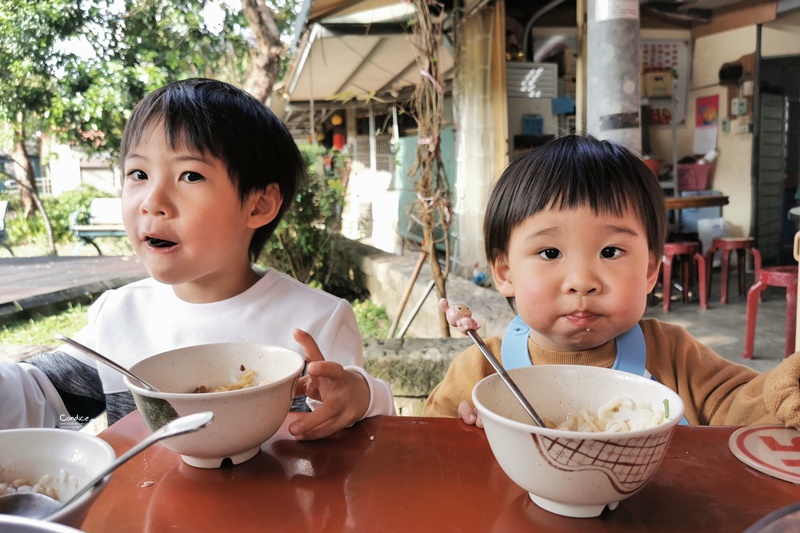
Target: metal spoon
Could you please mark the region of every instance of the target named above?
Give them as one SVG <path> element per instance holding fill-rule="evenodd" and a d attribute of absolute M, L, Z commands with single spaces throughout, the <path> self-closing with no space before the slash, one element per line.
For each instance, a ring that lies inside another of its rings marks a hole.
<path fill-rule="evenodd" d="M 92 349 L 75 340 L 60 334 L 55 334 L 55 338 L 64 342 L 78 349 L 84 353 L 125 375 L 139 383 L 145 388 L 155 392 L 159 392 L 158 389 L 143 379 L 133 374 L 126 368 L 122 366 Z"/>
<path fill-rule="evenodd" d="M 449 324 L 457 328 L 471 339 L 494 368 L 506 385 L 538 427 L 546 427 L 545 423 L 525 397 L 499 361 L 492 353 L 477 332 L 478 324 L 472 317 L 471 310 L 466 306 L 457 304 L 449 305 L 446 299 L 442 298 L 439 302 L 440 311 L 445 312 Z"/>
<path fill-rule="evenodd" d="M 91 490 L 116 469 L 133 457 L 157 441 L 195 431 L 209 424 L 214 416 L 212 412 L 208 411 L 185 416 L 176 419 L 157 430 L 122 455 L 64 503 L 58 501 L 43 494 L 32 492 L 21 492 L 0 496 L 0 513 L 40 519 L 44 519 L 76 500 Z"/>

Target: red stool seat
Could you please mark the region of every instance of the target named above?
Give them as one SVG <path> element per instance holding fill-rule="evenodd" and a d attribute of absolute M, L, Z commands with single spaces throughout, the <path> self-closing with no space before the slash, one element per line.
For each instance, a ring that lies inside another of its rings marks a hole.
<path fill-rule="evenodd" d="M 706 283 L 707 278 L 705 257 L 700 253 L 701 247 L 698 242 L 667 242 L 664 246 L 664 254 L 662 260 L 662 274 L 663 296 L 662 307 L 664 311 L 669 311 L 672 280 L 672 264 L 675 256 L 685 256 L 682 266 L 682 289 L 683 301 L 687 302 L 692 283 L 692 278 L 690 274 L 691 258 L 697 262 L 698 268 L 699 296 L 701 309 L 708 309 Z"/>
<path fill-rule="evenodd" d="M 755 246 L 755 240 L 751 237 L 727 237 L 723 238 L 715 238 L 706 254 L 706 262 L 708 266 L 708 276 L 707 291 L 711 292 L 711 273 L 713 262 L 713 255 L 717 250 L 721 250 L 721 290 L 720 303 L 728 303 L 729 260 L 731 252 L 736 250 L 739 288 L 739 295 L 744 297 L 745 293 L 746 253 L 749 251 L 753 257 L 755 277 L 757 281 L 761 265 L 761 254 Z"/>
<path fill-rule="evenodd" d="M 795 335 L 797 304 L 798 266 L 761 267 L 755 284 L 748 290 L 747 297 L 745 344 L 743 356 L 746 359 L 752 359 L 758 303 L 761 294 L 767 286 L 786 287 L 786 324 L 785 357 L 793 354 L 795 350 Z"/>

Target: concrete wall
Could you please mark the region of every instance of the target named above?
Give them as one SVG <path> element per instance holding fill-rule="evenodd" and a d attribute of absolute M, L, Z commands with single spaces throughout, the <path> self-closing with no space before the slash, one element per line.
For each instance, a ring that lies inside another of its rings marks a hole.
<path fill-rule="evenodd" d="M 409 284 L 418 256 L 407 252 L 402 256 L 387 253 L 367 245 L 357 242 L 353 244 L 357 249 L 355 253 L 361 258 L 361 266 L 366 278 L 372 301 L 385 307 L 390 318 L 394 318 L 403 294 Z M 475 318 L 481 326 L 480 334 L 484 337 L 501 335 L 515 315 L 505 299 L 496 290 L 479 286 L 466 279 L 451 274 L 446 281 L 447 298 L 452 302 L 462 303 L 470 307 Z M 430 268 L 427 263 L 423 267 L 414 285 L 400 322 L 401 327 L 411 314 L 411 310 L 422 300 L 423 304 L 408 330 L 406 337 L 425 338 L 440 338 L 438 300 L 435 288 L 425 297 L 425 291 L 431 279 Z M 450 328 L 451 337 L 464 337 L 457 329 Z"/>
<path fill-rule="evenodd" d="M 755 52 L 757 35 L 754 25 L 696 39 L 692 64 L 692 77 L 687 118 L 687 127 L 679 139 L 679 154 L 691 154 L 695 130 L 694 116 L 696 99 L 703 96 L 719 95 L 719 118 L 729 116 L 728 89 L 719 85 L 719 71 L 722 64 L 735 61 L 741 57 Z M 735 133 L 732 120 L 731 132 L 723 132 L 718 121 L 717 132 L 717 144 L 719 155 L 713 181 L 713 189 L 721 191 L 729 197 L 729 204 L 723 208 L 723 215 L 726 220 L 729 234 L 739 236 L 750 235 L 752 198 L 751 175 L 753 133 Z"/>
<path fill-rule="evenodd" d="M 403 339 L 364 339 L 365 368 L 371 374 L 389 382 L 395 397 L 395 404 L 399 414 L 414 416 L 420 415 L 425 400 L 430 392 L 443 378 L 453 358 L 471 345 L 471 341 L 457 330 L 450 327 L 451 338 L 441 338 L 439 327 L 439 315 L 435 288 L 425 297 L 425 291 L 430 281 L 430 267 L 426 264 L 422 269 L 414 285 L 398 327 L 398 332 L 410 316 L 412 310 L 421 299 L 423 303 Z M 359 242 L 351 242 L 360 260 L 373 303 L 385 306 L 390 319 L 394 318 L 419 256 L 407 252 L 402 256 L 387 253 Z M 450 274 L 446 284 L 447 296 L 450 301 L 466 304 L 472 309 L 473 315 L 481 326 L 480 333 L 483 338 L 502 334 L 515 315 L 506 301 L 496 290 L 479 286 L 466 279 Z"/>

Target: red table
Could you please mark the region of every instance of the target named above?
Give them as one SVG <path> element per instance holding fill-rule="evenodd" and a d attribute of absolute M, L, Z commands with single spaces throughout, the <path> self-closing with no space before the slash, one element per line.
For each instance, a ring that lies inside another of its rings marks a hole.
<path fill-rule="evenodd" d="M 720 195 L 699 195 L 697 196 L 681 196 L 675 197 L 673 196 L 665 197 L 665 205 L 668 210 L 717 206 L 723 206 L 728 204 L 729 200 L 728 196 Z"/>
<path fill-rule="evenodd" d="M 565 532 L 666 531 L 741 531 L 776 508 L 800 501 L 800 486 L 758 473 L 735 458 L 728 449 L 728 438 L 736 427 L 677 427 L 663 463 L 651 481 L 638 493 L 621 503 L 617 509 L 592 519 L 563 518 L 538 508 L 523 490 L 512 483 L 494 460 L 483 430 L 465 425 L 458 420 L 402 417 L 374 417 L 321 441 L 299 442 L 290 437 L 284 425 L 255 458 L 235 467 L 207 470 L 192 468 L 160 444 L 154 445 L 118 470 L 89 512 L 83 530 L 106 533 L 183 531 L 196 532 L 290 531 L 295 532 L 380 531 L 416 532 L 429 531 L 554 531 Z M 100 434 L 120 454 L 149 433 L 135 411 Z M 302 415 L 291 413 L 288 421 Z"/>

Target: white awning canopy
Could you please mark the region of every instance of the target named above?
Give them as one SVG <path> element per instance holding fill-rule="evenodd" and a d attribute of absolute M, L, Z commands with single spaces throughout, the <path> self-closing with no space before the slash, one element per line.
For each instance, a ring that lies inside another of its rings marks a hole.
<path fill-rule="evenodd" d="M 415 86 L 423 76 L 416 62 L 415 51 L 410 41 L 411 30 L 406 23 L 413 17 L 413 9 L 409 11 L 410 4 L 398 3 L 374 9 L 374 2 L 364 2 L 366 10 L 358 11 L 356 6 L 350 8 L 347 14 L 338 14 L 312 24 L 299 44 L 284 85 L 283 93 L 288 105 L 315 102 L 330 105 L 334 102 L 367 101 L 374 99 L 392 99 L 405 89 Z M 447 77 L 453 66 L 453 53 L 444 45 L 440 53 L 440 67 Z"/>

